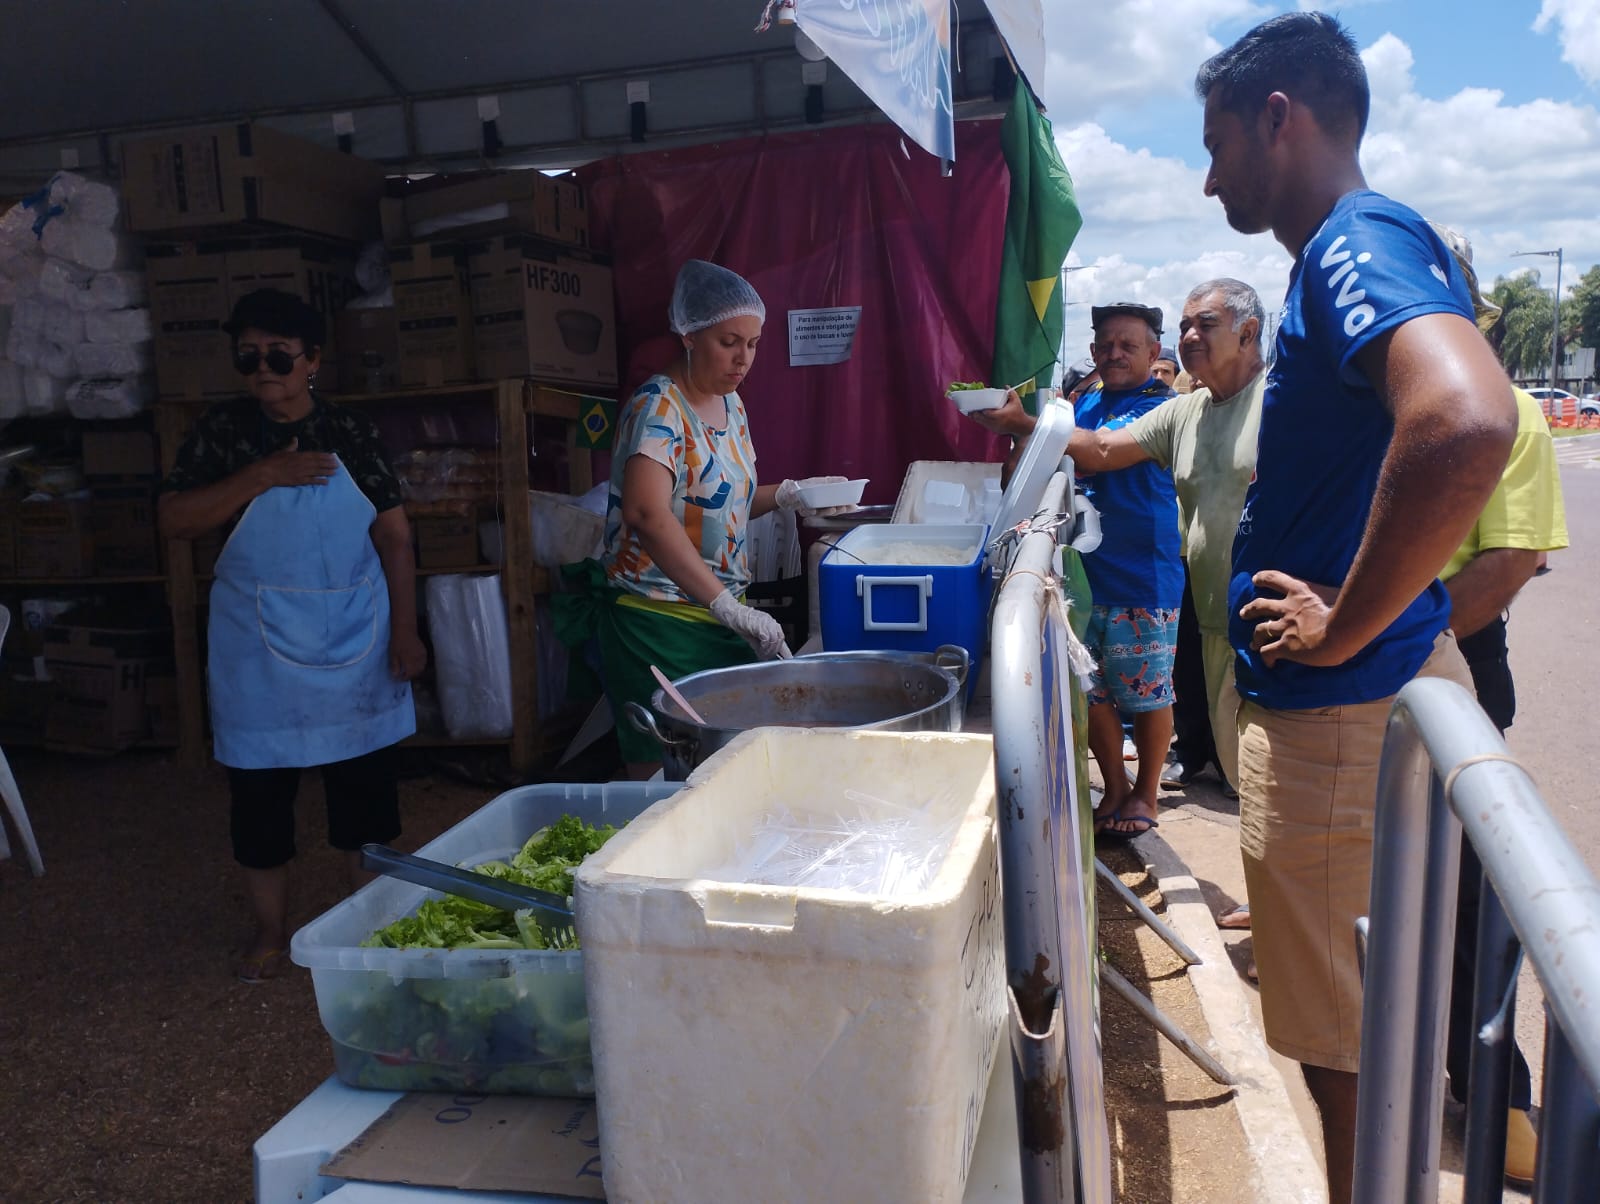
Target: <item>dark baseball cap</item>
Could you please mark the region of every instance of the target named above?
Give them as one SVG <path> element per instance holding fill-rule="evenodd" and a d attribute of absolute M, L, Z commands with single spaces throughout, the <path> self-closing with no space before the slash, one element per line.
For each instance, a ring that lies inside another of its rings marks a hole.
<path fill-rule="evenodd" d="M 1163 333 L 1163 311 L 1158 307 L 1146 306 L 1130 302 L 1121 302 L 1103 306 L 1092 306 L 1091 311 L 1091 324 L 1097 331 L 1105 319 L 1116 316 L 1130 316 L 1138 318 L 1150 326 L 1157 337 Z"/>

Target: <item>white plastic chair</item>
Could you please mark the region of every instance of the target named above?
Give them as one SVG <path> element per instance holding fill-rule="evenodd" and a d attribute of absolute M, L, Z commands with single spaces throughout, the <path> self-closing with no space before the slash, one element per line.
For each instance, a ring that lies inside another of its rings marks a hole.
<path fill-rule="evenodd" d="M 16 829 L 34 876 L 40 876 L 44 872 L 38 846 L 15 780 L 4 754 L 0 750 L 0 796 Z M 0 648 L 9 630 L 11 615 L 7 607 L 0 605 Z M 3 821 L 0 821 L 0 859 L 9 858 L 11 853 Z"/>

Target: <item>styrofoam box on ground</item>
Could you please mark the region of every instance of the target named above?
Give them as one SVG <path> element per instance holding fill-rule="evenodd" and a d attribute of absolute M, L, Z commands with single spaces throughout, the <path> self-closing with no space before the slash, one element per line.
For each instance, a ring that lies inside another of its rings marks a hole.
<path fill-rule="evenodd" d="M 291 960 L 311 969 L 320 1018 L 332 1041 L 337 1075 L 351 1086 L 389 1090 L 466 1091 L 518 1094 L 580 1095 L 592 1093 L 593 1084 L 584 1001 L 582 951 L 393 949 L 360 946 L 378 929 L 413 912 L 440 892 L 381 876 L 296 932 L 291 943 Z M 537 831 L 569 812 L 592 824 L 622 824 L 681 786 L 655 783 L 529 785 L 503 794 L 420 849 L 419 855 L 446 863 L 470 866 L 512 855 Z"/>
<path fill-rule="evenodd" d="M 917 1204 L 961 1200 L 1005 1013 L 992 743 L 986 736 L 768 729 L 747 732 L 692 773 L 681 793 L 652 807 L 582 866 L 576 876 L 576 900 L 593 1034 L 604 1182 L 611 1204 L 780 1199 L 797 1204 L 863 1200 Z M 729 860 L 770 809 L 786 807 L 797 816 L 854 812 L 845 789 L 884 800 L 883 813 L 932 801 L 962 819 L 938 875 L 924 892 L 896 901 L 840 891 L 724 883 L 701 876 Z"/>

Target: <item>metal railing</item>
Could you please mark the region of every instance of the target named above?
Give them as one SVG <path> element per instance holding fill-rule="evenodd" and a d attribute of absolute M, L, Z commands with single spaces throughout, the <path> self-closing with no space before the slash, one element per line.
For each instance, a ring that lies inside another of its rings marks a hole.
<path fill-rule="evenodd" d="M 1546 996 L 1547 1026 L 1541 1138 L 1533 1197 L 1543 1203 L 1594 1201 L 1600 1182 L 1600 885 L 1550 814 L 1529 774 L 1509 753 L 1500 734 L 1466 689 L 1441 679 L 1418 679 L 1402 689 L 1390 714 L 1380 770 L 1365 970 L 1354 1196 L 1356 1204 L 1434 1201 L 1438 1188 L 1446 1018 L 1450 991 L 1460 838 L 1470 839 L 1483 867 L 1486 888 L 1481 902 L 1466 1147 L 1466 1204 L 1501 1199 L 1519 938 Z"/>

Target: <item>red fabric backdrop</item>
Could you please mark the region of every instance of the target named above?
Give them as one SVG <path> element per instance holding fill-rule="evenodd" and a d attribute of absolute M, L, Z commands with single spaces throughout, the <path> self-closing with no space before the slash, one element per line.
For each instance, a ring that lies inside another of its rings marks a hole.
<path fill-rule="evenodd" d="M 957 124 L 958 157 L 952 177 L 940 178 L 938 163 L 887 125 L 839 128 L 618 157 L 583 168 L 595 245 L 614 257 L 623 396 L 671 361 L 677 344 L 667 331 L 667 307 L 676 270 L 689 257 L 720 263 L 748 278 L 766 302 L 767 320 L 757 358 L 743 388 L 763 481 L 828 473 L 871 477 L 866 502 L 892 502 L 909 463 L 921 459 L 991 460 L 1000 458 L 1000 441 L 957 413 L 943 395 L 950 381 L 985 379 L 992 358 L 994 314 L 1008 185 L 996 121 L 970 121 Z M 852 305 L 863 306 L 851 358 L 840 365 L 789 367 L 787 310 Z"/>

